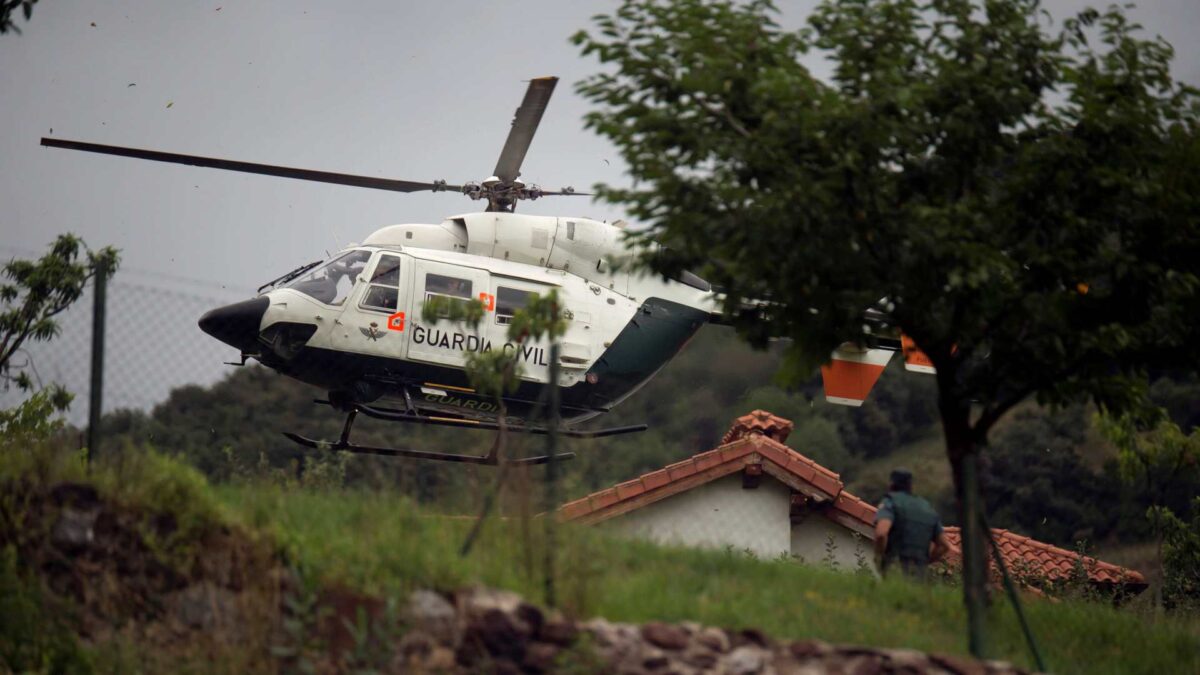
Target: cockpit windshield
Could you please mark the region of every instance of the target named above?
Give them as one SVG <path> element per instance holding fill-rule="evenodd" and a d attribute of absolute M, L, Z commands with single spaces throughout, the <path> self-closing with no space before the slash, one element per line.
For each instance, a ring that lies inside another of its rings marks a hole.
<path fill-rule="evenodd" d="M 371 252 L 366 250 L 355 250 L 338 255 L 287 284 L 285 287 L 304 293 L 323 303 L 336 306 L 342 304 L 350 293 L 371 256 Z"/>

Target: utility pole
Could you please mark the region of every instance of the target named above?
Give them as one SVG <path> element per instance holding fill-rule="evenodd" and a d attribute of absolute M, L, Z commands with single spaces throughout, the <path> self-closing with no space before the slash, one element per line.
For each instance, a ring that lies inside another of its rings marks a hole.
<path fill-rule="evenodd" d="M 94 279 L 94 295 L 91 358 L 91 376 L 89 406 L 89 419 L 87 435 L 87 452 L 86 459 L 89 466 L 98 453 L 101 440 L 100 427 L 102 402 L 106 300 L 106 290 L 108 271 L 108 263 L 102 260 L 97 267 Z"/>
<path fill-rule="evenodd" d="M 559 354 L 560 346 L 556 336 L 550 344 L 549 387 L 547 401 L 548 409 L 547 457 L 545 477 L 546 481 L 545 492 L 546 505 L 545 510 L 546 543 L 545 550 L 545 600 L 548 606 L 556 607 L 555 575 L 557 500 L 557 469 L 558 435 L 560 423 L 559 396 Z"/>

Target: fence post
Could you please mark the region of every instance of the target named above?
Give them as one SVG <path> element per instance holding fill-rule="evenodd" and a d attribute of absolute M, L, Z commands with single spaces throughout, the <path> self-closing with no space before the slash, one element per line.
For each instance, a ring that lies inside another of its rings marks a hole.
<path fill-rule="evenodd" d="M 546 481 L 545 492 L 546 505 L 545 514 L 546 537 L 545 554 L 545 602 L 550 607 L 556 607 L 555 576 L 557 500 L 556 482 L 557 478 L 557 468 L 558 436 L 560 421 L 559 398 L 559 343 L 556 337 L 550 344 L 549 387 L 547 401 L 548 409 L 547 457 L 545 477 Z"/>
<path fill-rule="evenodd" d="M 91 373 L 86 460 L 90 468 L 91 461 L 98 453 L 101 440 L 100 427 L 102 404 L 106 300 L 106 287 L 108 272 L 107 263 L 103 260 L 98 264 L 94 280 L 94 295 L 91 358 Z"/>

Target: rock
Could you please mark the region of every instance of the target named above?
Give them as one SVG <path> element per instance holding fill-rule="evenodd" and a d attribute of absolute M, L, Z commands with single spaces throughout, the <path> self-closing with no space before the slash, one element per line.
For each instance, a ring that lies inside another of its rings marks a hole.
<path fill-rule="evenodd" d="M 561 649 L 553 644 L 542 642 L 534 642 L 527 646 L 522 665 L 526 671 L 540 673 L 553 671 L 557 659 Z"/>
<path fill-rule="evenodd" d="M 728 635 L 721 629 L 712 627 L 708 627 L 701 630 L 696 638 L 697 642 L 711 650 L 722 654 L 727 653 L 731 647 Z"/>
<path fill-rule="evenodd" d="M 436 641 L 453 649 L 457 647 L 461 638 L 458 622 L 458 616 L 454 606 L 439 594 L 428 590 L 418 590 L 411 594 L 404 612 L 404 619 L 407 624 L 432 636 Z"/>
<path fill-rule="evenodd" d="M 817 640 L 810 640 L 806 641 L 797 641 L 792 643 L 789 649 L 792 656 L 798 660 L 803 661 L 809 659 L 817 659 L 829 654 L 833 651 L 831 646 L 824 642 Z"/>
<path fill-rule="evenodd" d="M 663 649 L 674 651 L 683 650 L 689 643 L 689 637 L 687 632 L 681 627 L 669 624 L 657 622 L 651 622 L 642 626 L 641 635 L 647 642 Z"/>
<path fill-rule="evenodd" d="M 848 675 L 879 675 L 885 672 L 883 665 L 883 658 L 877 653 L 850 656 L 843 665 L 843 671 Z"/>
<path fill-rule="evenodd" d="M 187 628 L 209 631 L 219 627 L 230 627 L 236 618 L 235 594 L 228 590 L 207 582 L 186 587 L 177 593 L 168 602 L 173 615 Z"/>
<path fill-rule="evenodd" d="M 409 631 L 401 637 L 396 649 L 398 654 L 409 664 L 414 666 L 424 663 L 432 656 L 438 645 L 434 638 L 424 631 L 417 629 Z"/>
<path fill-rule="evenodd" d="M 747 645 L 739 647 L 729 654 L 725 661 L 726 671 L 730 675 L 755 675 L 763 672 L 766 662 L 766 653 L 761 648 Z"/>
<path fill-rule="evenodd" d="M 656 650 L 650 650 L 642 658 L 642 667 L 651 671 L 662 669 L 670 664 L 670 660 L 663 652 Z"/>
<path fill-rule="evenodd" d="M 748 628 L 737 632 L 734 637 L 733 642 L 735 646 L 751 645 L 765 648 L 770 647 L 770 639 L 760 630 L 752 628 Z"/>
<path fill-rule="evenodd" d="M 99 512 L 98 509 L 80 510 L 70 507 L 64 507 L 60 513 L 59 517 L 52 530 L 51 539 L 53 544 L 64 550 L 75 551 L 89 547 L 95 539 L 94 526 Z"/>
<path fill-rule="evenodd" d="M 539 640 L 563 647 L 570 646 L 577 638 L 579 630 L 574 623 L 561 617 L 553 617 L 543 623 L 541 630 L 536 634 Z"/>
<path fill-rule="evenodd" d="M 929 654 L 929 660 L 933 663 L 944 668 L 952 673 L 956 675 L 986 675 L 987 669 L 982 663 L 968 657 L 943 654 Z"/>
<path fill-rule="evenodd" d="M 515 661 L 521 660 L 525 650 L 525 642 L 529 636 L 528 630 L 512 615 L 497 609 L 487 610 L 480 620 L 471 623 L 468 629 L 468 634 L 477 637 L 489 653 L 494 656 L 508 657 Z"/>
<path fill-rule="evenodd" d="M 928 669 L 930 664 L 927 656 L 923 653 L 915 650 L 905 649 L 892 649 L 880 651 L 887 663 L 888 670 L 909 669 L 916 672 L 924 672 Z"/>
<path fill-rule="evenodd" d="M 498 610 L 510 614 L 515 614 L 520 606 L 524 603 L 521 597 L 514 592 L 483 588 L 475 588 L 462 591 L 455 597 L 459 610 L 468 622 L 482 615 L 489 610 Z"/>
<path fill-rule="evenodd" d="M 442 646 L 435 646 L 421 667 L 417 672 L 430 672 L 439 673 L 451 671 L 455 666 L 455 653 L 449 648 Z"/>
<path fill-rule="evenodd" d="M 688 649 L 682 654 L 681 659 L 684 663 L 702 670 L 710 669 L 719 661 L 719 656 L 709 649 L 703 646 L 695 645 Z"/>

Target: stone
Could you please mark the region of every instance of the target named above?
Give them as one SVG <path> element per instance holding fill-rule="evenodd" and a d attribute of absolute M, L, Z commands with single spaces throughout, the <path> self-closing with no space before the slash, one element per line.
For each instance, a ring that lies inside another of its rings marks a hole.
<path fill-rule="evenodd" d="M 80 510 L 66 506 L 61 512 L 52 530 L 51 537 L 52 543 L 65 550 L 78 550 L 86 548 L 92 544 L 95 538 L 94 527 L 99 511 L 95 509 Z"/>
<path fill-rule="evenodd" d="M 726 671 L 730 675 L 755 675 L 763 672 L 766 662 L 766 654 L 761 648 L 747 645 L 739 647 L 730 653 L 725 661 Z"/>
<path fill-rule="evenodd" d="M 574 643 L 580 631 L 574 623 L 561 617 L 553 617 L 544 622 L 541 629 L 536 635 L 539 640 L 563 647 L 569 646 Z"/>
<path fill-rule="evenodd" d="M 702 670 L 712 669 L 719 660 L 719 656 L 709 649 L 703 646 L 695 645 L 685 651 L 680 658 L 684 663 Z"/>
<path fill-rule="evenodd" d="M 522 665 L 526 671 L 535 673 L 552 672 L 561 649 L 555 645 L 543 642 L 535 642 L 529 644 L 526 649 Z"/>
<path fill-rule="evenodd" d="M 734 637 L 733 641 L 736 646 L 751 645 L 765 648 L 770 646 L 770 639 L 760 630 L 752 628 L 748 628 L 737 632 Z"/>
<path fill-rule="evenodd" d="M 697 642 L 711 650 L 722 654 L 727 653 L 731 647 L 729 638 L 725 631 L 714 627 L 709 627 L 701 630 L 696 638 Z"/>
<path fill-rule="evenodd" d="M 833 651 L 831 646 L 827 643 L 817 640 L 795 641 L 790 645 L 789 650 L 794 658 L 800 661 L 819 658 L 829 654 Z"/>
<path fill-rule="evenodd" d="M 647 670 L 653 671 L 666 668 L 670 664 L 670 660 L 664 653 L 657 651 L 652 651 L 643 656 L 641 666 Z"/>
<path fill-rule="evenodd" d="M 850 656 L 843 665 L 843 671 L 848 675 L 879 675 L 885 672 L 883 665 L 883 658 L 877 653 Z"/>
<path fill-rule="evenodd" d="M 929 659 L 924 653 L 916 650 L 906 649 L 891 649 L 880 651 L 886 660 L 888 665 L 888 669 L 893 670 L 906 668 L 918 672 L 923 672 L 929 668 Z"/>
<path fill-rule="evenodd" d="M 438 593 L 427 590 L 417 590 L 410 595 L 403 616 L 406 624 L 427 633 L 440 643 L 453 649 L 457 647 L 461 637 L 458 622 L 458 615 L 453 605 Z"/>
<path fill-rule="evenodd" d="M 492 609 L 499 610 L 513 615 L 524 602 L 518 594 L 508 591 L 484 588 L 475 588 L 460 592 L 456 598 L 459 610 L 464 614 L 464 618 L 469 621 Z"/>
<path fill-rule="evenodd" d="M 983 664 L 976 660 L 966 657 L 944 654 L 929 654 L 929 660 L 933 663 L 944 668 L 952 673 L 956 675 L 986 675 L 987 669 Z"/>
<path fill-rule="evenodd" d="M 649 643 L 666 650 L 676 651 L 684 649 L 689 643 L 689 637 L 686 631 L 679 626 L 658 622 L 650 622 L 641 627 L 641 636 Z"/>
<path fill-rule="evenodd" d="M 191 629 L 210 630 L 219 627 L 229 627 L 235 619 L 236 611 L 235 601 L 236 597 L 234 593 L 209 582 L 205 582 L 184 588 L 169 601 L 174 616 L 184 625 Z"/>

